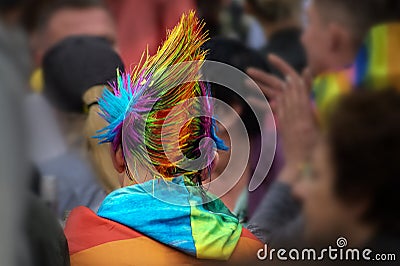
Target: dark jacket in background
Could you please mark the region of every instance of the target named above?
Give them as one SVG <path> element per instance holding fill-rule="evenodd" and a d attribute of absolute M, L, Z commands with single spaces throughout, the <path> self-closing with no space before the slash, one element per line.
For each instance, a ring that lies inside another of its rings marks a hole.
<path fill-rule="evenodd" d="M 287 62 L 297 71 L 301 73 L 307 64 L 306 56 L 305 51 L 301 43 L 301 37 L 302 33 L 300 29 L 294 28 L 290 28 L 274 33 L 270 38 L 266 47 L 262 51 L 263 54 L 268 55 L 272 53 L 278 55 Z M 271 67 L 271 71 L 273 74 L 282 75 L 275 68 Z"/>
<path fill-rule="evenodd" d="M 30 253 L 31 253 L 32 265 L 36 266 L 65 266 L 70 265 L 68 246 L 67 241 L 62 228 L 52 211 L 36 196 L 30 193 L 26 194 L 26 212 L 24 222 Z"/>

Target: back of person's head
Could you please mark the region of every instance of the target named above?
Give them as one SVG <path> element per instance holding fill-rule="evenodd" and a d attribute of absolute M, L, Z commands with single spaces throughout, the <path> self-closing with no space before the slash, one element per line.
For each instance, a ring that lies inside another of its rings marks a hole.
<path fill-rule="evenodd" d="M 250 10 L 256 17 L 262 21 L 269 23 L 276 23 L 285 22 L 289 20 L 296 20 L 300 21 L 303 5 L 303 0 L 247 0 L 251 10 Z"/>
<path fill-rule="evenodd" d="M 124 70 L 123 62 L 107 40 L 99 37 L 81 36 L 76 36 L 67 38 L 56 45 L 45 54 L 43 65 L 43 69 L 45 84 L 44 94 L 57 109 L 68 112 L 84 113 L 83 94 L 90 88 L 97 85 L 106 85 L 115 78 L 116 69 Z"/>
<path fill-rule="evenodd" d="M 270 70 L 266 61 L 258 52 L 248 48 L 240 42 L 232 39 L 222 38 L 214 38 L 210 40 L 204 45 L 204 49 L 208 50 L 208 53 L 205 59 L 226 64 L 244 73 L 245 73 L 248 68 L 253 67 L 266 71 Z M 210 84 L 213 97 L 233 107 L 239 107 L 240 109 L 239 114 L 246 127 L 248 133 L 252 136 L 260 133 L 259 124 L 255 115 L 248 103 L 244 100 L 251 96 L 251 92 L 245 84 L 245 81 L 243 77 L 230 77 L 240 90 L 240 95 L 232 90 L 221 85 L 212 83 Z M 219 71 L 225 71 L 222 69 L 218 70 L 218 68 L 213 71 L 208 71 L 213 75 L 220 75 Z"/>
<path fill-rule="evenodd" d="M 400 2 L 396 0 L 365 0 L 361 1 L 337 0 L 312 0 L 320 13 L 321 13 L 323 19 L 327 21 L 334 21 L 340 23 L 347 28 L 351 30 L 354 40 L 354 42 L 357 47 L 361 44 L 370 28 L 377 24 L 391 22 L 400 20 Z"/>
<path fill-rule="evenodd" d="M 346 202 L 368 202 L 368 207 L 364 216 L 364 221 L 376 226 L 378 230 L 388 233 L 400 233 L 400 214 L 396 210 L 400 201 L 398 190 L 400 186 L 400 166 L 399 162 L 400 154 L 400 100 L 400 94 L 394 90 L 375 91 L 361 90 L 342 98 L 330 117 L 328 136 L 336 176 L 335 187 L 337 196 Z"/>
<path fill-rule="evenodd" d="M 182 17 L 181 21 L 169 34 L 167 39 L 159 49 L 156 55 L 149 57 L 130 74 L 124 74 L 118 75 L 117 82 L 113 85 L 114 92 L 105 90 L 103 96 L 99 102 L 102 114 L 108 124 L 97 137 L 104 143 L 109 142 L 113 145 L 114 156 L 122 151 L 125 163 L 116 170 L 122 172 L 127 171 L 136 178 L 145 178 L 149 173 L 151 178 L 169 178 L 185 175 L 196 183 L 201 184 L 203 169 L 210 167 L 209 160 L 214 154 L 213 146 L 209 141 L 202 142 L 204 138 L 212 139 L 218 148 L 226 148 L 221 140 L 216 137 L 212 115 L 212 104 L 208 87 L 202 82 L 198 81 L 200 68 L 205 57 L 205 53 L 201 48 L 207 36 L 202 33 L 203 26 L 195 16 L 194 11 Z M 204 167 L 190 165 L 191 160 L 197 160 Z M 146 176 L 137 176 L 138 169 L 144 169 Z"/>

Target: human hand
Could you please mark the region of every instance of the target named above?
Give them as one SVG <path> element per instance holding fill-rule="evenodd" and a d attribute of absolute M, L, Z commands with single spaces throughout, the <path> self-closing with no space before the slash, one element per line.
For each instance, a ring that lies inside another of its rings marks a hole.
<path fill-rule="evenodd" d="M 272 54 L 269 58 L 270 63 L 285 75 L 285 79 L 281 79 L 275 76 L 255 69 L 249 69 L 248 73 L 256 82 L 260 87 L 263 92 L 270 100 L 271 107 L 275 115 L 278 130 L 282 139 L 286 164 L 286 168 L 292 169 L 283 172 L 291 174 L 283 174 L 282 178 L 289 183 L 295 178 L 295 174 L 309 159 L 312 148 L 317 137 L 317 127 L 309 96 L 312 80 L 309 71 L 305 71 L 301 77 L 292 67 L 280 58 Z"/>

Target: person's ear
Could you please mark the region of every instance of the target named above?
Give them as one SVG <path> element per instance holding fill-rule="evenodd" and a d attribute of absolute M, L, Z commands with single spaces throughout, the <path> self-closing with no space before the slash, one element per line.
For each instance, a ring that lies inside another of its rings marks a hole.
<path fill-rule="evenodd" d="M 334 54 L 340 54 L 344 51 L 347 51 L 349 48 L 349 46 L 351 38 L 350 32 L 342 26 L 338 24 L 334 23 L 329 24 L 330 42 L 330 51 Z"/>
<path fill-rule="evenodd" d="M 125 172 L 126 166 L 123 153 L 122 147 L 120 144 L 117 149 L 118 150 L 114 150 L 111 144 L 111 156 L 114 167 L 118 173 L 122 173 Z"/>

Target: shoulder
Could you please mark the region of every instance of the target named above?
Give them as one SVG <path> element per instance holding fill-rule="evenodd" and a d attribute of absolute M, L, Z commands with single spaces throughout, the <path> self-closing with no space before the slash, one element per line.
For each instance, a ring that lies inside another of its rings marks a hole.
<path fill-rule="evenodd" d="M 68 242 L 71 261 L 71 265 L 125 265 L 134 262 L 139 265 L 150 264 L 164 265 L 185 264 L 193 264 L 195 259 L 185 254 L 164 245 L 130 228 L 110 220 L 99 217 L 92 211 L 85 207 L 78 207 L 72 211 L 66 223 L 65 232 Z"/>
<path fill-rule="evenodd" d="M 239 261 L 246 262 L 256 261 L 257 257 L 257 254 L 258 250 L 262 249 L 264 245 L 263 244 L 262 242 L 247 229 L 243 227 L 242 232 L 240 238 L 234 251 L 230 259 L 231 262 L 235 262 Z"/>
<path fill-rule="evenodd" d="M 64 231 L 68 241 L 70 255 L 77 253 L 108 242 L 130 239 L 139 237 L 143 235 L 125 226 L 107 219 L 102 218 L 98 216 L 91 210 L 85 207 L 78 207 L 72 211 L 67 220 Z"/>

